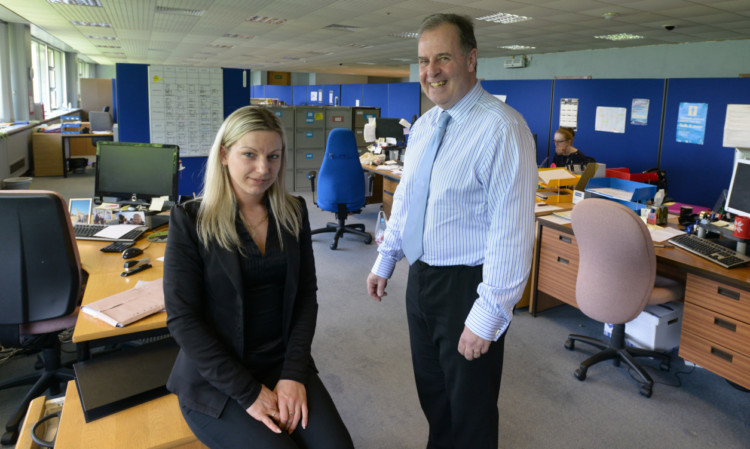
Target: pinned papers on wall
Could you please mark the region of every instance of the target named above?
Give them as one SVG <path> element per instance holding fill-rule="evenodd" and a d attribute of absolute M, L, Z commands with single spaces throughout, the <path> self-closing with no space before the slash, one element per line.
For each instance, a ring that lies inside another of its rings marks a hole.
<path fill-rule="evenodd" d="M 624 133 L 625 131 L 626 114 L 627 114 L 626 108 L 614 107 L 602 107 L 600 106 L 596 108 L 595 129 L 597 131 L 617 133 Z"/>
<path fill-rule="evenodd" d="M 572 128 L 573 130 L 577 130 L 577 124 L 578 106 L 579 100 L 576 98 L 562 98 L 560 108 L 560 117 L 559 126 L 562 127 Z"/>
<path fill-rule="evenodd" d="M 723 147 L 744 148 L 750 148 L 750 105 L 738 104 L 729 104 L 727 107 L 724 130 L 723 143 Z"/>
<path fill-rule="evenodd" d="M 640 99 L 636 98 L 632 100 L 631 114 L 631 118 L 630 123 L 633 125 L 645 126 L 648 122 L 648 116 L 650 99 Z"/>
<path fill-rule="evenodd" d="M 676 134 L 676 141 L 679 142 L 703 145 L 704 141 L 708 105 L 705 103 L 692 103 L 682 102 L 679 106 Z"/>

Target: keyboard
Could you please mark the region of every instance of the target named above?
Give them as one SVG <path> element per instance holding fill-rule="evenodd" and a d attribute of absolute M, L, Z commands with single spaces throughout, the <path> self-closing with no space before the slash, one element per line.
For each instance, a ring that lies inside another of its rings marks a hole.
<path fill-rule="evenodd" d="M 750 261 L 750 257 L 739 253 L 723 246 L 710 240 L 702 238 L 692 234 L 683 234 L 668 240 L 672 244 L 715 263 L 725 268 L 733 268 L 741 266 Z"/>
<path fill-rule="evenodd" d="M 81 240 L 115 241 L 128 242 L 135 242 L 148 228 L 144 226 L 140 226 L 129 231 L 118 237 L 106 237 L 96 236 L 96 234 L 110 226 L 108 225 L 80 224 L 74 224 L 74 231 L 76 239 Z"/>

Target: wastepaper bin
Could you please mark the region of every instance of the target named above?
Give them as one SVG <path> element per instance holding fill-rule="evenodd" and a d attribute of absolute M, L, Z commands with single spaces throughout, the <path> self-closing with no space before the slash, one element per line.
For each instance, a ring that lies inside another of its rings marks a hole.
<path fill-rule="evenodd" d="M 29 190 L 32 179 L 31 177 L 17 177 L 15 178 L 7 178 L 2 181 L 2 188 L 8 190 Z"/>

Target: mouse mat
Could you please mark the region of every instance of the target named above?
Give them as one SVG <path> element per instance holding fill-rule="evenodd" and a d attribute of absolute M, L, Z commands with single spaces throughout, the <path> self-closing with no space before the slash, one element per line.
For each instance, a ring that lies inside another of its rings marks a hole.
<path fill-rule="evenodd" d="M 166 383 L 179 350 L 178 345 L 171 337 L 157 342 L 127 348 L 73 364 L 76 380 L 76 384 L 81 402 L 85 421 L 89 422 L 167 394 Z"/>

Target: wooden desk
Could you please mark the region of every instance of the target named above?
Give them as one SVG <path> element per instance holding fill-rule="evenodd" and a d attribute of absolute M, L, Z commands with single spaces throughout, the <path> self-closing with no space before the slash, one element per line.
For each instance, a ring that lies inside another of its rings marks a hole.
<path fill-rule="evenodd" d="M 380 195 L 381 199 L 382 197 L 383 209 L 388 219 L 390 217 L 393 201 L 393 196 L 397 186 L 401 178 L 400 174 L 395 174 L 390 171 L 377 169 L 376 166 L 370 165 L 363 165 L 363 169 L 373 174 L 377 175 L 374 190 L 377 189 L 379 192 L 373 192 L 373 196 Z M 382 184 L 382 190 L 377 187 Z"/>
<path fill-rule="evenodd" d="M 206 448 L 196 438 L 184 420 L 175 395 L 170 394 L 88 423 L 85 422 L 75 381 L 70 381 L 67 386 L 64 404 L 55 444 L 56 449 L 106 448 L 111 449 L 131 449 L 174 448 L 193 449 Z"/>
<path fill-rule="evenodd" d="M 163 277 L 163 262 L 156 259 L 164 256 L 166 243 L 152 242 L 139 258 L 147 257 L 151 260 L 152 268 L 128 277 L 120 277 L 124 261 L 119 253 L 103 253 L 99 250 L 110 242 L 88 241 L 78 240 L 79 253 L 83 269 L 90 273 L 82 302 L 84 305 L 134 287 L 139 280 L 150 281 Z M 120 339 L 132 337 L 132 334 L 141 334 L 166 328 L 166 312 L 161 312 L 121 328 L 114 327 L 87 314 L 80 313 L 72 336 L 72 342 L 83 346 L 85 352 L 92 342 L 106 343 L 108 338 Z M 135 246 L 143 249 L 149 243 L 144 239 L 137 242 Z"/>
<path fill-rule="evenodd" d="M 92 138 L 99 137 L 113 139 L 113 133 L 66 134 L 37 132 L 32 134 L 32 148 L 35 176 L 62 176 L 67 177 L 67 157 L 96 156 L 96 147 L 92 142 Z"/>
<path fill-rule="evenodd" d="M 677 279 L 682 279 L 686 282 L 685 302 L 679 355 L 745 388 L 750 388 L 750 267 L 746 266 L 729 270 L 676 247 L 672 248 L 655 248 L 659 273 Z M 575 291 L 578 266 L 578 250 L 571 226 L 554 223 L 541 218 L 537 222 L 537 240 L 531 281 L 533 286 L 529 311 L 534 315 L 547 308 L 563 303 L 576 306 Z M 670 217 L 670 221 L 676 221 L 676 217 Z"/>

